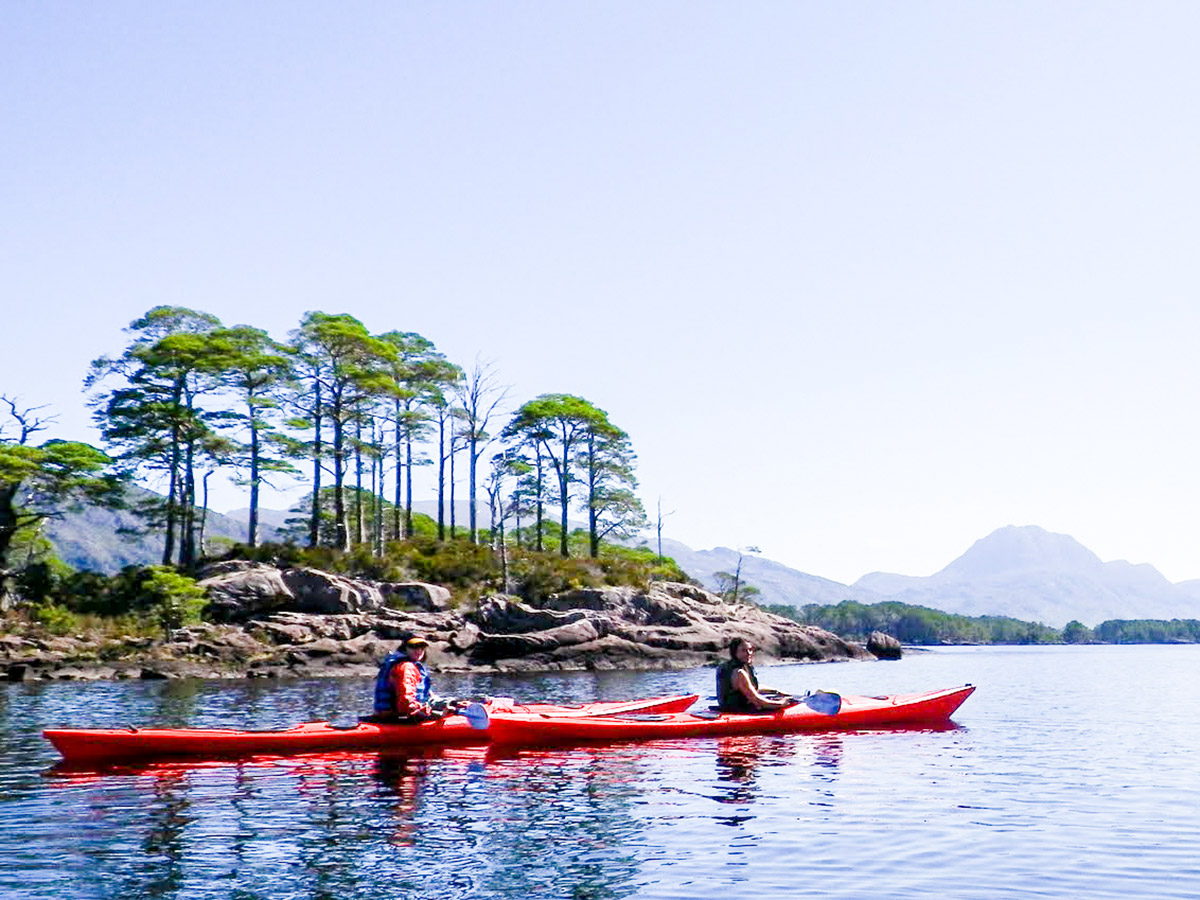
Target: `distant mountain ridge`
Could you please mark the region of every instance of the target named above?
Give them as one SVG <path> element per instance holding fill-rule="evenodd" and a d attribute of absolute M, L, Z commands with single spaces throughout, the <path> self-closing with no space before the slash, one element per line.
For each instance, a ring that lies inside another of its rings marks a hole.
<path fill-rule="evenodd" d="M 1007 526 L 974 543 L 964 554 L 930 577 L 914 577 L 875 572 L 858 580 L 852 587 L 891 600 L 969 616 L 1000 615 L 1061 627 L 1073 619 L 1091 627 L 1108 619 L 1149 619 L 1200 618 L 1200 582 L 1192 581 L 1173 584 L 1152 566 L 1121 561 L 1105 562 L 1070 536 L 1052 533 L 1036 526 Z"/>
<path fill-rule="evenodd" d="M 1006 526 L 975 542 L 968 550 L 934 575 L 922 577 L 876 572 L 848 585 L 802 572 L 754 554 L 742 554 L 742 581 L 761 590 L 760 602 L 801 607 L 807 604 L 833 605 L 849 599 L 867 604 L 890 600 L 968 616 L 999 615 L 1060 628 L 1074 619 L 1090 627 L 1110 619 L 1200 618 L 1200 579 L 1173 584 L 1152 566 L 1121 561 L 1105 562 L 1073 538 L 1034 526 Z M 122 533 L 141 524 L 131 513 L 85 507 L 47 525 L 47 533 L 62 559 L 77 568 L 113 573 L 125 566 L 158 563 L 162 552 L 162 535 Z M 663 539 L 663 550 L 686 572 L 707 587 L 716 588 L 716 571 L 735 572 L 739 552 L 725 547 L 697 551 L 675 540 Z M 223 514 L 208 512 L 206 536 L 245 541 L 248 509 Z M 273 540 L 290 513 L 262 508 L 260 512 L 261 539 Z M 456 523 L 465 532 L 467 515 L 465 502 L 456 503 Z M 436 516 L 435 501 L 415 502 L 414 509 Z M 479 510 L 478 524 L 487 528 L 487 510 Z"/>
<path fill-rule="evenodd" d="M 742 557 L 742 580 L 761 589 L 761 602 L 801 606 L 809 604 L 832 605 L 848 600 L 871 604 L 889 600 L 972 617 L 986 615 L 1004 616 L 1061 628 L 1073 619 L 1091 627 L 1110 619 L 1200 618 L 1200 579 L 1173 584 L 1152 566 L 1121 561 L 1105 562 L 1073 538 L 1032 526 L 1006 526 L 975 542 L 966 552 L 932 576 L 922 577 L 873 572 L 849 586 L 807 574 L 748 553 Z M 697 552 L 678 542 L 663 540 L 663 550 L 686 571 L 710 588 L 716 587 L 715 571 L 734 572 L 739 554 L 725 547 Z"/>
<path fill-rule="evenodd" d="M 742 582 L 760 589 L 758 601 L 764 604 L 778 604 L 800 606 L 812 603 L 824 605 L 835 604 L 850 599 L 871 603 L 880 599 L 870 592 L 847 586 L 835 581 L 804 573 L 777 562 L 756 555 L 742 554 L 741 575 Z M 732 574 L 737 570 L 739 552 L 725 547 L 719 547 L 709 550 L 694 550 L 679 542 L 663 538 L 662 553 L 674 559 L 681 569 L 710 589 L 718 587 L 715 573 L 723 571 Z"/>
<path fill-rule="evenodd" d="M 114 510 L 91 506 L 85 506 L 68 512 L 60 518 L 47 520 L 46 535 L 53 545 L 60 559 L 77 569 L 114 574 L 129 565 L 151 565 L 161 562 L 164 538 L 160 530 L 145 530 L 143 521 L 130 510 Z M 205 519 L 205 538 L 224 538 L 236 542 L 245 541 L 248 536 L 246 522 L 233 515 L 225 515 L 209 510 Z M 263 539 L 272 539 L 278 534 L 271 524 L 263 524 Z M 131 502 L 150 493 L 139 488 L 130 488 Z"/>

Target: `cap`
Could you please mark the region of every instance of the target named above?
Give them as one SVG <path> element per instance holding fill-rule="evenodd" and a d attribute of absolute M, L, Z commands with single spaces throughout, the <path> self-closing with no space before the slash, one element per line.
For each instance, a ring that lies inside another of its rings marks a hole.
<path fill-rule="evenodd" d="M 405 646 L 408 647 L 428 646 L 429 642 L 425 638 L 418 635 L 414 635 L 405 641 Z"/>

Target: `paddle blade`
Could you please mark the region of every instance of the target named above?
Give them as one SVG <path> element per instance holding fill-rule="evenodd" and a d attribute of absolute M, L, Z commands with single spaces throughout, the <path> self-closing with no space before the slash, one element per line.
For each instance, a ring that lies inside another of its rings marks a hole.
<path fill-rule="evenodd" d="M 476 702 L 472 702 L 463 709 L 461 714 L 466 718 L 470 726 L 477 730 L 485 730 L 489 727 L 490 717 L 485 707 L 480 703 Z"/>
<path fill-rule="evenodd" d="M 806 695 L 803 699 L 804 703 L 810 708 L 817 712 L 827 715 L 835 715 L 839 712 L 841 704 L 841 698 L 839 694 L 831 692 L 820 691 Z"/>

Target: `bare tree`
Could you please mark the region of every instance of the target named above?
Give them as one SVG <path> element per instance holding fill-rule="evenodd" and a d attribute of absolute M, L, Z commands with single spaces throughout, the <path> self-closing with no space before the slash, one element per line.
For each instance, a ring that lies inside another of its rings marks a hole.
<path fill-rule="evenodd" d="M 477 542 L 477 465 L 480 458 L 497 437 L 488 433 L 488 425 L 507 396 L 508 388 L 497 383 L 493 363 L 476 357 L 474 366 L 457 388 L 456 393 L 462 412 L 462 435 L 468 452 L 469 522 L 469 538 L 472 544 Z"/>
<path fill-rule="evenodd" d="M 657 545 L 657 555 L 659 564 L 663 563 L 662 542 L 662 534 L 663 522 L 666 517 L 675 514 L 676 510 L 663 514 L 662 509 L 661 496 L 657 502 L 657 516 L 656 523 Z"/>

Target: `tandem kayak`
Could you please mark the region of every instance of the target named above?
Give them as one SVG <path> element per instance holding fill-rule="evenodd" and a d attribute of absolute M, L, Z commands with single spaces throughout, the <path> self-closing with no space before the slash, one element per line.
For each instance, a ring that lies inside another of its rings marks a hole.
<path fill-rule="evenodd" d="M 935 724 L 945 722 L 976 689 L 971 685 L 929 692 L 876 697 L 843 695 L 837 712 L 832 714 L 802 702 L 777 712 L 751 714 L 696 712 L 680 712 L 656 714 L 622 714 L 604 717 L 588 716 L 553 717 L 517 713 L 493 717 L 488 728 L 492 744 L 513 747 L 569 743 L 581 744 L 627 740 L 648 740 L 698 736 L 713 736 L 837 730 L 905 725 Z"/>
<path fill-rule="evenodd" d="M 453 715 L 440 719 L 407 724 L 361 721 L 354 725 L 341 726 L 327 721 L 303 723 L 287 729 L 263 731 L 204 729 L 160 729 L 131 727 L 123 729 L 49 729 L 42 732 L 68 763 L 115 762 L 177 756 L 212 757 L 295 754 L 333 750 L 367 750 L 483 743 L 489 740 L 490 726 L 484 731 L 472 726 L 464 715 Z M 482 704 L 491 724 L 506 715 L 529 715 L 548 722 L 559 716 L 598 718 L 609 715 L 679 712 L 688 709 L 699 698 L 693 694 L 624 701 L 606 701 L 577 705 L 513 704 L 511 700 L 495 699 Z"/>

